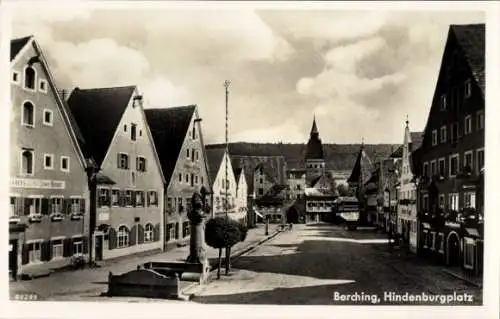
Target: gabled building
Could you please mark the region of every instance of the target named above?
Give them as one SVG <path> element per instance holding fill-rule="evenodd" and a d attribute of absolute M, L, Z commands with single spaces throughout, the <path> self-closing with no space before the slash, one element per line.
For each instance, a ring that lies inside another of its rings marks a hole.
<path fill-rule="evenodd" d="M 326 167 L 325 156 L 315 118 L 314 118 L 308 142 L 306 146 L 305 161 L 305 187 L 304 193 L 305 207 L 305 214 L 304 219 L 306 223 L 317 222 L 321 220 L 328 220 L 333 219 L 333 203 L 338 194 L 335 182 L 331 175 L 326 172 Z"/>
<path fill-rule="evenodd" d="M 419 247 L 422 253 L 432 255 L 449 265 L 461 265 L 466 269 L 477 273 L 482 271 L 483 241 L 483 183 L 485 124 L 485 107 L 484 103 L 485 81 L 485 24 L 474 24 L 472 25 L 451 25 L 449 30 L 434 94 L 423 137 L 422 145 L 417 152 L 420 179 L 418 191 L 419 195 L 418 205 L 421 236 Z"/>
<path fill-rule="evenodd" d="M 71 257 L 79 255 L 88 256 L 88 247 L 87 225 L 88 219 L 88 191 L 85 159 L 80 148 L 85 142 L 60 96 L 46 59 L 39 45 L 33 36 L 11 40 L 10 64 L 11 68 L 10 78 L 11 108 L 10 141 L 10 171 L 9 190 L 10 194 L 9 219 L 9 269 L 13 275 L 39 274 L 57 268 L 65 266 L 71 262 Z"/>
<path fill-rule="evenodd" d="M 136 253 L 163 249 L 163 197 L 165 181 L 152 137 L 144 113 L 142 97 L 135 86 L 87 89 L 74 88 L 67 102 L 86 142 L 83 148 L 86 158 L 91 159 L 97 168 L 96 224 L 94 254 L 96 260 L 103 260 Z"/>
<path fill-rule="evenodd" d="M 227 213 L 229 218 L 236 220 L 240 220 L 247 214 L 242 214 L 237 211 L 236 201 L 237 185 L 231 161 L 229 155 L 226 150 L 221 148 L 221 149 L 206 149 L 209 174 L 209 177 L 212 184 L 213 196 L 213 213 L 214 217 L 223 216 Z"/>
<path fill-rule="evenodd" d="M 351 193 L 357 197 L 360 202 L 360 223 L 371 223 L 375 222 L 376 216 L 375 218 L 376 211 L 368 211 L 367 206 L 367 202 L 365 197 L 366 193 L 365 185 L 370 179 L 374 170 L 374 167 L 370 159 L 366 153 L 364 149 L 364 145 L 362 145 L 358 154 L 352 170 L 350 175 L 347 181 Z"/>
<path fill-rule="evenodd" d="M 409 123 L 407 119 L 405 130 L 404 139 L 402 147 L 402 151 L 401 172 L 397 189 L 398 193 L 397 232 L 402 235 L 402 244 L 407 247 L 411 252 L 416 253 L 417 251 L 418 238 L 417 207 L 416 203 L 417 199 L 416 182 L 414 176 L 415 168 L 412 156 L 412 152 L 420 147 L 422 140 L 422 132 L 410 132 Z"/>
<path fill-rule="evenodd" d="M 164 242 L 168 246 L 189 240 L 190 224 L 186 214 L 190 209 L 193 192 L 200 192 L 204 187 L 206 194 L 207 215 L 211 216 L 210 201 L 211 186 L 208 175 L 207 157 L 206 157 L 201 124 L 197 105 L 190 105 L 177 107 L 150 109 L 145 110 L 147 121 L 152 134 L 166 181 L 165 200 L 165 233 Z"/>
<path fill-rule="evenodd" d="M 244 168 L 237 168 L 234 173 L 237 186 L 236 191 L 236 207 L 238 213 L 241 217 L 239 219 L 243 224 L 247 225 L 248 211 L 248 187 L 244 171 Z"/>

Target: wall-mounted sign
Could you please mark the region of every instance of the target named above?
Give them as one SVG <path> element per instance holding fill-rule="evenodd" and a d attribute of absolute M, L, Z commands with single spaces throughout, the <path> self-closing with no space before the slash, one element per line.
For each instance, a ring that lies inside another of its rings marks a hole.
<path fill-rule="evenodd" d="M 32 179 L 20 178 L 10 178 L 10 187 L 15 188 L 23 188 L 46 189 L 65 189 L 65 181 L 51 180 Z"/>

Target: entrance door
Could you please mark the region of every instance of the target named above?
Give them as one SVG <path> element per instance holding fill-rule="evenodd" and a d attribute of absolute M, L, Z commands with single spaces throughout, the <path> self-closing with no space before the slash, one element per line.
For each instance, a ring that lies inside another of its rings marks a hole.
<path fill-rule="evenodd" d="M 17 261 L 18 253 L 17 255 L 18 249 L 18 240 L 16 239 L 14 240 L 10 240 L 9 243 L 9 272 L 12 272 L 12 275 L 17 275 L 18 259 Z"/>
<path fill-rule="evenodd" d="M 98 261 L 102 261 L 103 257 L 103 236 L 101 235 L 99 235 L 95 237 L 95 260 Z"/>

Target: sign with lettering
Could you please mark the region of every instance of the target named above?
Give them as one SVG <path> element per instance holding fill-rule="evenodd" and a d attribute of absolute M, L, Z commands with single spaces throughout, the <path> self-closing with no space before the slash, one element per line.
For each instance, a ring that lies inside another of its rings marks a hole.
<path fill-rule="evenodd" d="M 51 180 L 32 179 L 20 178 L 10 178 L 10 187 L 15 188 L 25 188 L 46 189 L 65 189 L 65 181 Z"/>

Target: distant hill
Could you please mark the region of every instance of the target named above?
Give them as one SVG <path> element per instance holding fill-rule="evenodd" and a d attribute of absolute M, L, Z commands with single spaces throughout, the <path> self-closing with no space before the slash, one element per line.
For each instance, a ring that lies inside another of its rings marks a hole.
<path fill-rule="evenodd" d="M 288 169 L 299 168 L 304 168 L 305 144 L 275 143 L 254 143 L 238 142 L 229 144 L 229 153 L 233 155 L 248 156 L 277 156 L 281 155 L 285 157 Z M 355 163 L 356 157 L 362 144 L 323 144 L 323 147 L 326 159 L 326 166 L 328 170 L 346 171 L 350 171 Z M 372 163 L 387 157 L 400 145 L 394 144 L 365 144 L 364 148 Z M 212 144 L 205 147 L 210 148 L 220 148 L 226 146 L 223 144 Z"/>

